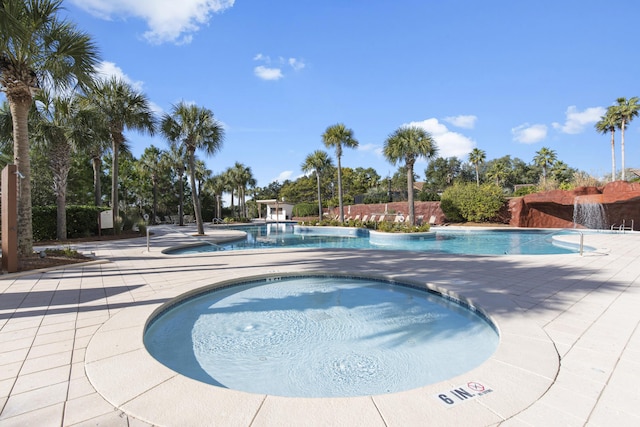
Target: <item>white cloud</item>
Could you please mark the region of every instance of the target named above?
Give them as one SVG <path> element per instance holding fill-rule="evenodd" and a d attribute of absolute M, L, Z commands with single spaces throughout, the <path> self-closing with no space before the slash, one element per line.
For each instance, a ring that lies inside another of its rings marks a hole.
<path fill-rule="evenodd" d="M 453 116 L 444 118 L 443 120 L 457 127 L 468 129 L 473 129 L 478 118 L 474 115 L 460 115 L 458 116 Z"/>
<path fill-rule="evenodd" d="M 526 144 L 532 144 L 541 141 L 546 138 L 547 134 L 547 126 L 543 124 L 538 124 L 530 125 L 529 123 L 525 123 L 515 128 L 512 128 L 513 139 L 514 141 Z"/>
<path fill-rule="evenodd" d="M 286 59 L 282 57 L 272 60 L 270 56 L 259 53 L 253 57 L 253 60 L 261 62 L 266 65 L 261 65 L 254 68 L 254 74 L 258 77 L 264 80 L 278 80 L 284 77 L 283 67 L 289 66 L 295 71 L 301 71 L 306 65 L 302 60 L 295 58 L 290 58 Z"/>
<path fill-rule="evenodd" d="M 305 63 L 298 59 L 294 58 L 289 58 L 288 60 L 288 64 L 296 71 L 302 70 L 305 66 Z"/>
<path fill-rule="evenodd" d="M 605 107 L 592 107 L 588 108 L 583 111 L 578 111 L 576 106 L 569 106 L 565 112 L 566 119 L 564 124 L 556 123 L 552 123 L 553 127 L 561 132 L 568 134 L 578 134 L 584 131 L 585 127 L 592 125 L 599 121 L 606 112 Z"/>
<path fill-rule="evenodd" d="M 213 13 L 220 13 L 234 5 L 235 0 L 182 0 L 178 1 L 172 0 L 71 0 L 72 3 L 97 17 L 104 19 L 123 19 L 131 17 L 143 19 L 150 29 L 144 33 L 144 37 L 150 42 L 156 44 L 171 42 L 178 44 L 185 44 L 191 42 L 192 34 L 198 31 L 202 25 L 207 25 Z"/>
<path fill-rule="evenodd" d="M 431 118 L 420 122 L 412 122 L 407 125 L 419 127 L 429 132 L 435 140 L 438 150 L 437 156 L 445 158 L 452 157 L 465 158 L 476 145 L 473 140 L 459 133 L 450 131 L 445 125 L 441 123 L 435 118 Z"/>
<path fill-rule="evenodd" d="M 135 81 L 128 76 L 124 71 L 113 62 L 103 61 L 96 68 L 96 72 L 100 78 L 108 79 L 112 77 L 115 77 L 121 80 L 130 85 L 133 89 L 137 91 L 142 92 L 144 83 L 141 81 Z"/>
<path fill-rule="evenodd" d="M 271 68 L 260 65 L 254 68 L 254 74 L 258 77 L 264 80 L 278 80 L 284 77 L 280 68 Z"/>
<path fill-rule="evenodd" d="M 277 181 L 282 184 L 283 183 L 288 179 L 290 179 L 293 173 L 293 171 L 282 171 L 277 177 L 270 181 L 271 182 Z"/>

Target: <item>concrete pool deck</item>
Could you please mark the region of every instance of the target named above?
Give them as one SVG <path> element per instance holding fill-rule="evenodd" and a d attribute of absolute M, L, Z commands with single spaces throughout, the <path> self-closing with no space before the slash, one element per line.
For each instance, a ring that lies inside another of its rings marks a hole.
<path fill-rule="evenodd" d="M 157 226 L 148 253 L 145 238 L 74 245 L 78 250 L 93 252 L 106 263 L 75 265 L 47 272 L 0 276 L 0 426 L 78 426 L 223 425 L 227 426 L 338 425 L 389 426 L 434 425 L 574 426 L 640 425 L 640 234 L 586 234 L 585 244 L 599 249 L 594 252 L 567 255 L 467 256 L 408 252 L 301 249 L 280 249 L 183 255 L 163 255 L 162 249 L 196 242 L 194 227 Z M 295 399 L 245 393 L 209 386 L 180 376 L 152 359 L 142 347 L 142 331 L 147 319 L 160 305 L 187 291 L 220 282 L 259 275 L 277 275 L 297 272 L 333 273 L 375 276 L 425 284 L 462 296 L 487 312 L 500 328 L 501 342 L 495 354 L 480 367 L 450 380 L 402 393 L 346 399 Z M 207 229 L 207 239 L 219 236 L 229 232 Z M 484 388 L 488 393 L 471 393 L 469 387 Z"/>

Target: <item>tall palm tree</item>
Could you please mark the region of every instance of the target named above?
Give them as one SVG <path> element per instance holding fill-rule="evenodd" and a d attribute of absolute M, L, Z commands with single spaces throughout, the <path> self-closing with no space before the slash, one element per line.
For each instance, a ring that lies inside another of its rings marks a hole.
<path fill-rule="evenodd" d="M 602 134 L 611 133 L 611 167 L 612 165 L 611 182 L 615 181 L 616 177 L 615 152 L 615 131 L 620 121 L 615 107 L 610 106 L 600 120 L 595 124 L 595 128 L 597 132 Z"/>
<path fill-rule="evenodd" d="M 230 177 L 233 182 L 233 186 L 237 188 L 238 198 L 238 208 L 242 217 L 247 217 L 246 198 L 246 191 L 248 187 L 255 186 L 256 182 L 250 167 L 248 167 L 238 162 L 236 162 L 233 168 L 230 169 Z"/>
<path fill-rule="evenodd" d="M 200 203 L 202 203 L 202 195 L 203 185 L 206 180 L 212 175 L 212 171 L 206 167 L 205 162 L 201 160 L 196 158 L 195 165 L 196 165 L 195 172 L 197 187 L 198 191 L 197 192 L 200 198 Z"/>
<path fill-rule="evenodd" d="M 333 166 L 332 161 L 328 154 L 321 150 L 316 150 L 305 158 L 304 162 L 301 166 L 301 170 L 306 173 L 315 172 L 317 183 L 318 209 L 319 209 L 319 221 L 322 221 L 322 216 L 323 212 L 321 194 L 321 175 L 328 168 Z"/>
<path fill-rule="evenodd" d="M 159 175 L 161 168 L 162 153 L 160 149 L 152 145 L 147 147 L 140 158 L 138 163 L 150 177 L 152 186 L 152 195 L 153 199 L 152 204 L 152 215 L 151 224 L 155 224 L 158 213 L 158 193 Z"/>
<path fill-rule="evenodd" d="M 230 205 L 231 215 L 235 217 L 234 195 L 237 185 L 237 180 L 235 174 L 234 169 L 228 167 L 222 175 L 222 178 L 224 183 L 225 191 L 230 193 Z"/>
<path fill-rule="evenodd" d="M 66 208 L 67 180 L 72 163 L 71 154 L 79 149 L 85 140 L 90 137 L 90 128 L 86 127 L 81 119 L 82 113 L 76 93 L 54 97 L 45 89 L 35 94 L 36 108 L 32 110 L 32 134 L 37 145 L 46 151 L 53 176 L 53 191 L 56 197 L 57 214 L 56 223 L 56 231 L 57 239 L 62 240 L 67 239 Z"/>
<path fill-rule="evenodd" d="M 556 152 L 546 147 L 542 147 L 539 151 L 536 152 L 536 155 L 533 160 L 536 165 L 542 168 L 542 172 L 543 184 L 546 185 L 547 170 L 549 166 L 552 166 L 557 159 Z"/>
<path fill-rule="evenodd" d="M 616 100 L 617 104 L 614 107 L 619 119 L 619 127 L 621 131 L 621 178 L 624 182 L 626 178 L 625 167 L 625 129 L 632 120 L 639 115 L 640 105 L 639 103 L 640 99 L 639 97 L 633 97 L 628 99 L 621 97 Z"/>
<path fill-rule="evenodd" d="M 474 165 L 476 174 L 476 179 L 477 185 L 479 188 L 479 164 L 484 162 L 486 159 L 486 155 L 485 151 L 478 148 L 474 148 L 469 154 L 469 161 Z"/>
<path fill-rule="evenodd" d="M 222 175 L 215 175 L 204 182 L 204 188 L 211 192 L 214 196 L 216 200 L 216 218 L 222 218 L 221 202 L 221 198 L 226 188 L 225 180 Z"/>
<path fill-rule="evenodd" d="M 486 174 L 489 179 L 495 180 L 496 186 L 500 186 L 502 182 L 506 180 L 509 175 L 509 165 L 504 161 L 494 161 L 491 165 L 487 171 Z"/>
<path fill-rule="evenodd" d="M 97 81 L 85 98 L 85 102 L 92 106 L 103 116 L 109 127 L 112 156 L 111 172 L 112 176 L 112 192 L 111 196 L 113 224 L 115 233 L 119 232 L 118 222 L 119 216 L 118 180 L 119 170 L 119 151 L 126 141 L 124 134 L 125 129 L 139 131 L 151 135 L 155 134 L 155 118 L 147 98 L 144 94 L 137 92 L 127 83 L 116 77 Z"/>
<path fill-rule="evenodd" d="M 344 124 L 340 123 L 328 127 L 322 136 L 325 148 L 335 147 L 338 171 L 338 187 L 339 209 L 340 221 L 344 223 L 343 197 L 342 190 L 342 178 L 341 165 L 342 147 L 354 148 L 358 147 L 358 141 L 353 136 L 353 130 L 346 128 Z"/>
<path fill-rule="evenodd" d="M 62 0 L 3 0 L 0 9 L 0 90 L 4 92 L 10 107 L 13 125 L 14 163 L 24 179 L 19 179 L 18 200 L 18 255 L 24 256 L 33 252 L 33 241 L 31 189 L 30 181 L 31 172 L 29 148 L 28 114 L 33 102 L 34 93 L 46 85 L 53 89 L 65 90 L 76 85 L 88 86 L 92 80 L 94 69 L 98 61 L 98 50 L 88 34 L 78 30 L 74 24 L 57 16 L 62 8 Z"/>
<path fill-rule="evenodd" d="M 163 151 L 161 162 L 165 168 L 166 167 L 174 171 L 177 177 L 178 187 L 178 226 L 184 226 L 184 176 L 186 168 L 185 163 L 185 155 L 183 146 L 171 145 L 169 151 Z"/>
<path fill-rule="evenodd" d="M 224 130 L 222 126 L 215 118 L 211 110 L 182 102 L 173 106 L 172 113 L 163 115 L 161 130 L 172 146 L 179 145 L 183 146 L 187 155 L 187 159 L 194 212 L 196 219 L 198 234 L 204 234 L 204 227 L 196 182 L 195 150 L 201 149 L 208 155 L 212 155 L 220 149 L 224 138 Z"/>
<path fill-rule="evenodd" d="M 423 157 L 427 159 L 433 158 L 437 152 L 437 147 L 435 142 L 430 133 L 421 128 L 414 126 L 404 126 L 399 128 L 388 137 L 384 143 L 383 152 L 386 159 L 394 165 L 401 161 L 404 161 L 407 171 L 408 206 L 409 212 L 409 221 L 411 225 L 415 225 L 413 180 L 415 163 L 418 158 Z"/>

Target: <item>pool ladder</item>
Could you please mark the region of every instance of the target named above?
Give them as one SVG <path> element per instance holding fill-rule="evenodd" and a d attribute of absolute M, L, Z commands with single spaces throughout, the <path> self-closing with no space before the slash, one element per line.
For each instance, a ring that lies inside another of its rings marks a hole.
<path fill-rule="evenodd" d="M 627 220 L 623 219 L 622 224 L 616 227 L 616 223 L 611 225 L 611 230 L 626 231 L 633 231 L 634 229 L 634 221 L 635 220 L 631 219 L 631 226 L 626 226 L 626 221 Z"/>

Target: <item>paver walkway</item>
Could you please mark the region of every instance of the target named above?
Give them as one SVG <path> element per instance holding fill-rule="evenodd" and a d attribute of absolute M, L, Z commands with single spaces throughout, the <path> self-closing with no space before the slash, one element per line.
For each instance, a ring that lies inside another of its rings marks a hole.
<path fill-rule="evenodd" d="M 511 360 L 534 361 L 531 366 L 515 366 L 539 377 L 545 386 L 537 398 L 514 413 L 510 413 L 509 403 L 536 384 L 519 384 L 515 378 L 483 378 L 497 388 L 493 397 L 437 412 L 429 405 L 437 405 L 433 396 L 425 396 L 425 413 L 414 407 L 404 407 L 402 400 L 391 406 L 392 399 L 374 399 L 383 426 L 422 425 L 589 426 L 640 426 L 640 234 L 630 233 L 620 235 L 598 234 L 585 236 L 585 244 L 600 248 L 595 252 L 579 255 L 503 256 L 476 257 L 379 251 L 283 250 L 236 252 L 183 256 L 162 255 L 161 249 L 193 241 L 193 229 L 161 226 L 151 240 L 151 251 L 147 253 L 145 238 L 78 245 L 78 249 L 95 252 L 104 262 L 24 275 L 0 275 L 0 426 L 125 426 L 176 425 L 173 417 L 143 421 L 135 416 L 143 412 L 125 412 L 107 401 L 87 376 L 87 350 L 103 325 L 113 323 L 115 314 L 158 306 L 172 295 L 219 280 L 265 274 L 291 272 L 320 272 L 362 273 L 409 280 L 425 280 L 476 301 L 502 324 L 538 328 L 555 347 L 556 363 L 536 359 L 536 346 L 543 346 L 510 333 L 504 338 Z M 333 415 L 305 413 L 292 404 L 287 415 L 290 425 L 345 425 L 350 409 L 337 404 Z M 259 412 L 248 414 L 248 425 L 269 425 L 274 413 L 269 413 L 269 400 Z M 185 425 L 210 425 L 209 419 L 192 420 L 184 413 Z M 178 414 L 181 408 L 166 408 Z M 486 415 L 475 417 L 476 409 Z"/>

